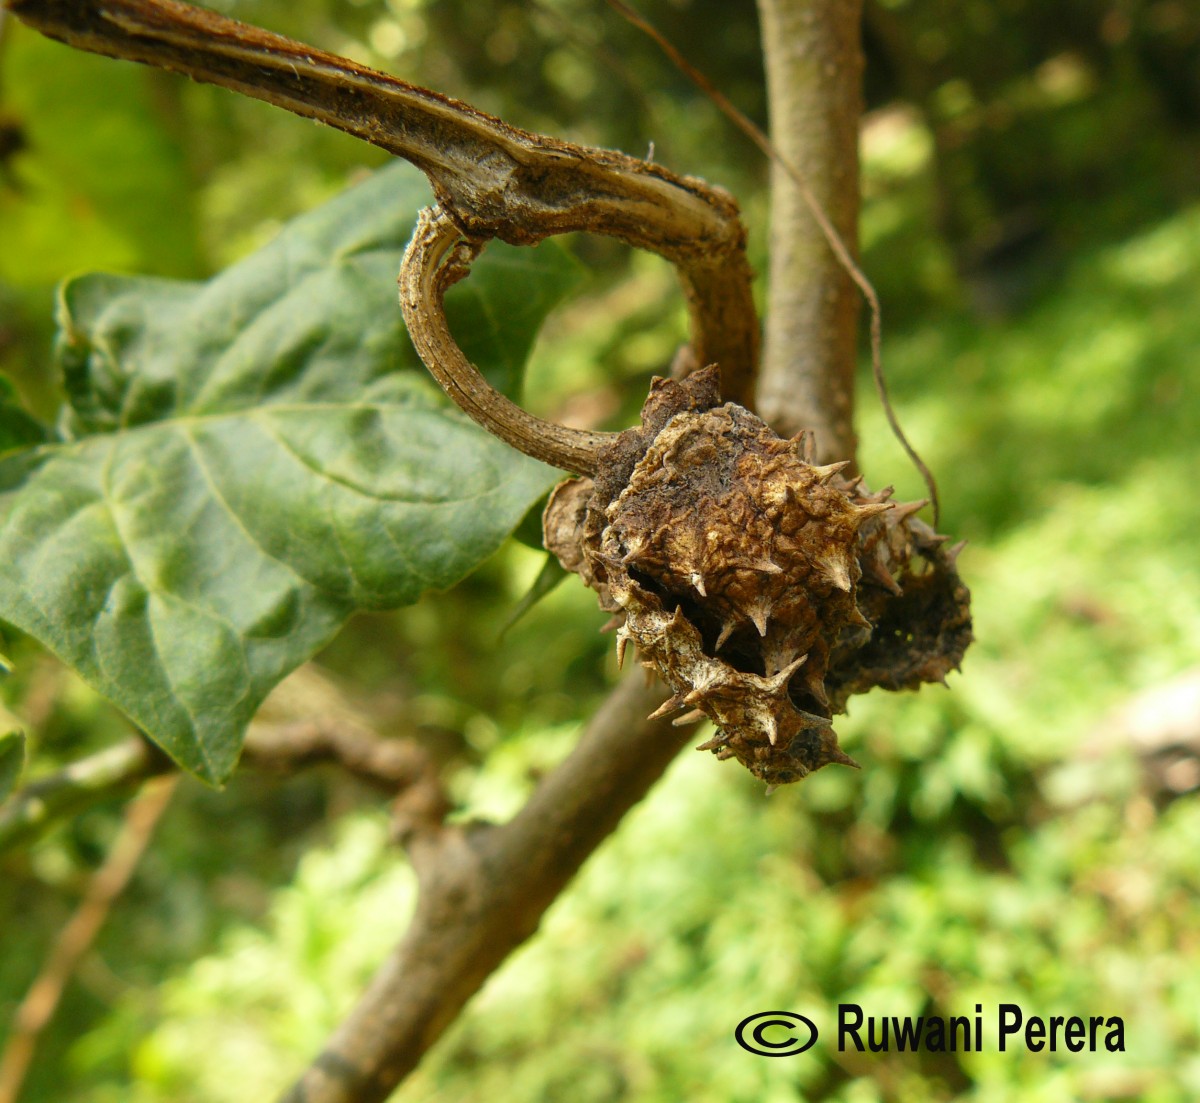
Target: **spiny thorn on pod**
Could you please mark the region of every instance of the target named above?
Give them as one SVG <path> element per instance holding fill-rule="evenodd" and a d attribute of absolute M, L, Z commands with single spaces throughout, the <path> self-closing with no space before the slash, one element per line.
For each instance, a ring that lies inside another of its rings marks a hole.
<path fill-rule="evenodd" d="M 806 673 L 803 677 L 805 687 L 811 696 L 824 708 L 828 708 L 830 703 L 824 684 L 824 679 L 813 669 Z"/>
<path fill-rule="evenodd" d="M 778 574 L 783 573 L 783 568 L 773 561 L 765 558 L 761 558 L 750 561 L 746 564 L 748 568 L 768 574 Z"/>
<path fill-rule="evenodd" d="M 646 718 L 649 720 L 654 720 L 659 719 L 679 710 L 685 703 L 686 700 L 682 695 L 674 694 L 665 701 Z"/>
<path fill-rule="evenodd" d="M 874 502 L 855 507 L 854 515 L 856 523 L 860 524 L 869 518 L 880 514 L 893 512 L 897 507 L 892 502 Z"/>
<path fill-rule="evenodd" d="M 676 718 L 671 722 L 672 726 L 679 727 L 686 726 L 692 723 L 701 721 L 707 718 L 707 714 L 699 709 L 694 709 Z"/>
<path fill-rule="evenodd" d="M 726 642 L 735 629 L 735 625 L 733 621 L 727 621 L 722 624 L 721 630 L 717 638 L 714 649 L 719 651 Z"/>
<path fill-rule="evenodd" d="M 758 632 L 760 637 L 766 637 L 770 612 L 770 607 L 765 602 L 758 600 L 747 609 L 748 616 Z"/>
<path fill-rule="evenodd" d="M 898 523 L 915 514 L 930 503 L 928 499 L 921 499 L 911 502 L 902 504 L 898 503 L 894 506 L 895 511 L 893 515 L 894 519 Z"/>
<path fill-rule="evenodd" d="M 798 713 L 805 722 L 811 726 L 825 729 L 832 733 L 832 720 L 828 717 L 813 713 L 803 709 L 796 709 Z"/>
<path fill-rule="evenodd" d="M 689 580 L 695 590 L 699 593 L 701 597 L 708 597 L 703 575 L 698 571 L 690 572 Z"/>
<path fill-rule="evenodd" d="M 764 646 L 761 650 L 764 667 L 764 676 L 768 679 L 776 677 L 779 673 L 787 668 L 796 657 L 794 651 L 786 640 L 778 640 L 774 646 Z"/>
<path fill-rule="evenodd" d="M 698 751 L 713 751 L 724 746 L 728 741 L 728 736 L 719 730 L 715 735 L 695 748 Z"/>
<path fill-rule="evenodd" d="M 870 580 L 875 582 L 889 590 L 894 596 L 900 596 L 903 590 L 883 563 L 876 557 L 870 557 L 864 564 L 864 572 Z"/>
<path fill-rule="evenodd" d="M 859 607 L 855 603 L 849 615 L 849 623 L 856 626 L 870 629 L 874 627 L 871 621 L 867 619 Z"/>
<path fill-rule="evenodd" d="M 769 694 L 775 694 L 786 688 L 795 672 L 807 662 L 808 655 L 807 653 L 798 657 L 771 677 L 761 677 L 751 674 L 744 675 L 746 679 L 751 684 Z"/>
<path fill-rule="evenodd" d="M 812 473 L 817 480 L 823 483 L 827 482 L 834 476 L 849 466 L 851 461 L 845 460 L 826 465 L 813 467 Z"/>
<path fill-rule="evenodd" d="M 847 766 L 856 769 L 861 769 L 861 765 L 854 759 L 839 748 L 836 747 L 826 751 L 827 761 L 832 764 L 838 764 Z"/>
<path fill-rule="evenodd" d="M 836 588 L 849 593 L 853 587 L 848 564 L 845 559 L 839 556 L 830 556 L 818 561 L 817 565 L 820 572 L 827 581 Z"/>
<path fill-rule="evenodd" d="M 622 626 L 616 638 L 616 659 L 619 670 L 623 669 L 623 665 L 627 646 L 631 637 L 630 633 L 626 627 Z"/>
<path fill-rule="evenodd" d="M 777 721 L 773 713 L 769 712 L 764 712 L 760 722 L 771 746 L 775 746 L 778 741 L 778 726 Z"/>
<path fill-rule="evenodd" d="M 963 550 L 967 544 L 967 540 L 963 539 L 946 549 L 945 557 L 950 565 L 954 565 Z"/>

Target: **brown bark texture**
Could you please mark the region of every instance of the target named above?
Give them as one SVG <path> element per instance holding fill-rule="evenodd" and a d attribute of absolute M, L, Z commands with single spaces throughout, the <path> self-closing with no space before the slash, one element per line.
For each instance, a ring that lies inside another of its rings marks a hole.
<path fill-rule="evenodd" d="M 450 217 L 441 208 L 423 209 L 402 264 L 399 280 L 400 300 L 410 338 L 419 355 L 447 395 L 472 418 L 496 436 L 526 454 L 577 474 L 594 474 L 603 444 L 618 434 L 571 429 L 538 419 L 493 389 L 475 366 L 467 360 L 450 332 L 444 309 L 444 293 L 453 283 L 465 277 L 478 249 L 463 239 Z"/>
<path fill-rule="evenodd" d="M 833 252 L 806 203 L 800 186 L 779 161 L 801 168 L 816 199 L 853 255 L 857 253 L 859 204 L 858 145 L 862 101 L 861 0 L 758 0 L 766 66 L 772 142 L 781 157 L 772 165 L 771 234 L 772 244 L 764 351 L 758 391 L 759 412 L 783 436 L 805 429 L 815 433 L 820 462 L 855 458 L 853 406 L 858 294 L 852 279 Z"/>
<path fill-rule="evenodd" d="M 657 780 L 681 748 L 694 737 L 694 727 L 675 728 L 666 720 L 647 721 L 646 717 L 666 695 L 658 685 L 648 686 L 640 672 L 624 680 L 593 718 L 576 748 L 541 784 L 515 818 L 502 826 L 442 826 L 416 808 L 402 832 L 420 882 L 419 901 L 409 932 L 309 1069 L 283 1098 L 285 1103 L 374 1103 L 386 1099 L 506 956 L 535 932 L 543 914 L 588 857 Z"/>

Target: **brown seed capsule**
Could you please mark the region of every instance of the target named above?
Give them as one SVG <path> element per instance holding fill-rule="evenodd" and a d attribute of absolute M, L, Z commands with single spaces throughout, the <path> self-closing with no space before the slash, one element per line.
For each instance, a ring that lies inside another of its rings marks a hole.
<path fill-rule="evenodd" d="M 939 679 L 957 664 L 971 637 L 967 594 L 934 532 L 913 516 L 919 504 L 899 506 L 841 474 L 846 463 L 813 466 L 806 441 L 783 440 L 740 405 L 719 402 L 716 369 L 705 369 L 682 382 L 655 380 L 638 428 L 623 433 L 604 451 L 595 480 L 572 479 L 555 489 L 544 518 L 546 546 L 599 594 L 602 607 L 625 617 L 617 636 L 619 654 L 630 639 L 674 693 L 656 716 L 692 707 L 712 719 L 720 732 L 704 746 L 720 758 L 735 757 L 772 786 L 794 781 L 830 762 L 857 765 L 839 748 L 830 717 L 843 709 L 849 696 L 877 685 L 899 688 Z"/>

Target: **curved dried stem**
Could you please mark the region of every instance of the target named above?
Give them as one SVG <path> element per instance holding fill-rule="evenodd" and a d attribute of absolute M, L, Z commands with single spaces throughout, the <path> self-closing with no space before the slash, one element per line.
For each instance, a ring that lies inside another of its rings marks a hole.
<path fill-rule="evenodd" d="M 402 264 L 399 280 L 401 307 L 415 348 L 446 394 L 477 423 L 510 445 L 528 455 L 574 473 L 590 475 L 596 473 L 598 448 L 617 434 L 570 429 L 538 419 L 493 389 L 463 354 L 449 330 L 444 311 L 444 292 L 465 276 L 482 247 L 468 242 L 448 215 L 439 208 L 423 209 Z"/>
<path fill-rule="evenodd" d="M 580 230 L 604 234 L 665 257 L 676 267 L 687 300 L 696 363 L 720 363 L 724 397 L 752 405 L 759 350 L 759 326 L 750 290 L 751 272 L 745 254 L 746 232 L 732 196 L 707 183 L 616 152 L 577 145 L 517 129 L 466 104 L 279 36 L 175 0 L 8 0 L 12 13 L 35 29 L 82 49 L 160 67 L 235 90 L 345 131 L 412 162 L 426 174 L 442 208 L 472 242 L 497 238 L 513 244 L 533 244 L 551 235 Z"/>

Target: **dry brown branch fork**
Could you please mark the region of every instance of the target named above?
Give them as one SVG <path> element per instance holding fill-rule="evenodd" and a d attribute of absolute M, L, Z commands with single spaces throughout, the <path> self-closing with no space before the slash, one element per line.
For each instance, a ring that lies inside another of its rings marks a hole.
<path fill-rule="evenodd" d="M 889 491 L 872 493 L 840 463 L 820 465 L 811 433 L 782 439 L 752 413 L 760 341 L 742 224 L 734 200 L 718 188 L 632 157 L 527 133 L 455 100 L 177 0 L 8 0 L 11 11 L 28 25 L 78 48 L 161 67 L 229 88 L 334 126 L 411 161 L 429 177 L 438 205 L 422 214 L 400 272 L 401 303 L 414 346 L 448 395 L 473 419 L 520 451 L 579 475 L 558 487 L 545 516 L 547 547 L 596 591 L 616 630 L 620 654 L 632 640 L 642 661 L 668 683 L 670 697 L 629 678 L 592 721 L 576 749 L 507 825 L 471 831 L 442 824 L 443 804 L 414 787 L 401 798 L 403 833 L 422 885 L 418 912 L 407 935 L 355 1009 L 287 1098 L 298 1102 L 384 1099 L 504 957 L 535 929 L 545 909 L 587 857 L 662 772 L 701 718 L 712 719 L 718 731 L 704 746 L 722 758 L 735 757 L 770 785 L 793 781 L 830 762 L 852 762 L 838 746 L 831 721 L 852 694 L 943 680 L 971 639 L 968 598 L 943 539 L 914 515 L 923 503 L 893 504 Z M 539 420 L 491 389 L 454 343 L 442 310 L 442 297 L 491 238 L 523 246 L 572 230 L 604 234 L 665 257 L 676 267 L 688 304 L 692 346 L 679 363 L 714 367 L 653 385 L 639 426 L 616 435 L 569 429 Z"/>

